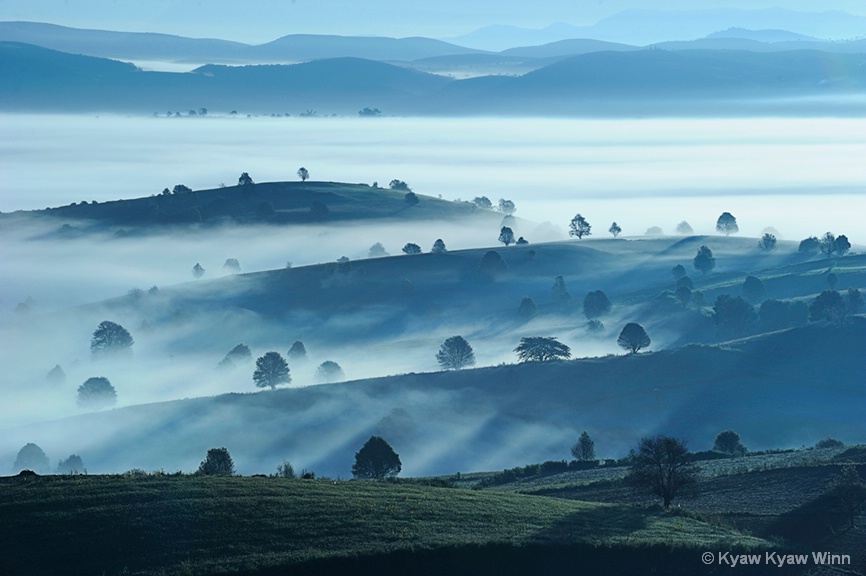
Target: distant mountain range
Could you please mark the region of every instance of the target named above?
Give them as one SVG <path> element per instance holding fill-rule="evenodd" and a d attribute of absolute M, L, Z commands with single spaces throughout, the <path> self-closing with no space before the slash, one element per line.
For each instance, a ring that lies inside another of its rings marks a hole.
<path fill-rule="evenodd" d="M 521 76 L 492 76 L 455 80 L 397 65 L 357 58 L 334 58 L 293 65 L 227 66 L 207 65 L 188 73 L 143 72 L 132 65 L 106 59 L 74 55 L 20 43 L 0 42 L 0 111 L 54 111 L 148 113 L 205 109 L 225 114 L 232 110 L 253 113 L 298 113 L 306 110 L 354 115 L 363 107 L 375 107 L 387 114 L 410 115 L 479 114 L 582 114 L 737 113 L 734 102 L 770 100 L 773 113 L 785 113 L 778 100 L 846 98 L 861 114 L 866 105 L 866 57 L 862 54 L 837 54 L 815 51 L 754 52 L 723 50 L 658 50 L 604 51 L 566 57 Z M 834 102 L 819 113 L 845 111 Z"/>

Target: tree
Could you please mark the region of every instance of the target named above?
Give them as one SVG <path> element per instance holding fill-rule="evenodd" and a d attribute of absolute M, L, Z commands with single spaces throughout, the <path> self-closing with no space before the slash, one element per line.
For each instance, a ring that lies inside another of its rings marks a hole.
<path fill-rule="evenodd" d="M 498 202 L 498 207 L 499 211 L 507 215 L 510 215 L 517 211 L 513 201 L 502 198 L 500 198 Z"/>
<path fill-rule="evenodd" d="M 65 381 L 66 375 L 62 368 L 59 364 L 56 364 L 55 367 L 46 374 L 46 379 L 50 382 L 57 383 L 61 383 Z"/>
<path fill-rule="evenodd" d="M 820 247 L 820 242 L 817 237 L 812 236 L 802 240 L 799 244 L 798 248 L 798 252 L 803 253 L 808 253 L 818 251 Z"/>
<path fill-rule="evenodd" d="M 450 337 L 445 340 L 436 354 L 436 358 L 440 366 L 446 370 L 458 370 L 468 366 L 473 366 L 475 362 L 474 352 L 471 346 L 463 337 L 458 335 Z"/>
<path fill-rule="evenodd" d="M 583 431 L 579 438 L 577 443 L 571 448 L 571 453 L 576 460 L 584 462 L 595 460 L 594 442 L 586 431 Z"/>
<path fill-rule="evenodd" d="M 227 449 L 223 447 L 219 448 L 208 449 L 205 460 L 200 463 L 197 473 L 203 475 L 230 476 L 234 475 L 235 469 L 233 461 Z"/>
<path fill-rule="evenodd" d="M 410 191 L 404 195 L 404 200 L 409 206 L 413 206 L 419 203 L 419 198 L 414 192 Z"/>
<path fill-rule="evenodd" d="M 687 272 L 685 268 L 682 264 L 677 264 L 671 269 L 671 273 L 677 282 L 680 278 L 687 276 Z"/>
<path fill-rule="evenodd" d="M 818 295 L 809 306 L 809 318 L 813 321 L 817 322 L 821 321 L 838 322 L 841 327 L 849 315 L 858 313 L 863 307 L 864 303 L 863 297 L 859 289 L 849 288 L 844 297 L 834 290 L 827 290 Z"/>
<path fill-rule="evenodd" d="M 295 341 L 287 352 L 287 356 L 289 360 L 297 361 L 306 359 L 307 353 L 305 346 L 302 341 Z"/>
<path fill-rule="evenodd" d="M 498 241 L 501 242 L 507 246 L 514 243 L 515 241 L 513 230 L 510 227 L 504 226 L 501 229 Z"/>
<path fill-rule="evenodd" d="M 753 326 L 756 319 L 756 314 L 753 306 L 741 297 L 722 294 L 717 297 L 713 309 L 713 317 L 719 333 L 725 337 L 737 337 L 743 335 Z"/>
<path fill-rule="evenodd" d="M 533 361 L 550 361 L 565 360 L 571 357 L 570 348 L 566 345 L 561 343 L 554 337 L 526 337 L 521 339 L 520 343 L 514 350 L 517 354 L 520 362 Z"/>
<path fill-rule="evenodd" d="M 827 255 L 828 258 L 831 257 L 835 250 L 835 246 L 836 238 L 834 234 L 828 231 L 818 241 L 818 247 L 821 252 Z"/>
<path fill-rule="evenodd" d="M 192 189 L 182 184 L 179 184 L 174 186 L 172 190 L 172 194 L 179 195 L 192 193 L 193 191 Z"/>
<path fill-rule="evenodd" d="M 758 243 L 759 248 L 766 251 L 770 251 L 775 248 L 777 243 L 777 239 L 775 235 L 770 233 L 765 233 L 761 238 Z"/>
<path fill-rule="evenodd" d="M 571 296 L 566 287 L 563 276 L 558 276 L 554 279 L 554 283 L 551 290 L 553 301 L 560 306 L 565 306 L 569 303 Z"/>
<path fill-rule="evenodd" d="M 864 299 L 859 289 L 851 288 L 848 289 L 845 298 L 845 302 L 848 313 L 853 314 L 859 313 L 864 308 Z"/>
<path fill-rule="evenodd" d="M 359 116 L 364 117 L 378 117 L 381 115 L 381 111 L 377 108 L 372 108 L 366 107 L 358 112 Z"/>
<path fill-rule="evenodd" d="M 533 299 L 525 295 L 521 300 L 521 302 L 518 308 L 518 316 L 522 319 L 527 320 L 533 317 L 538 314 L 538 309 Z"/>
<path fill-rule="evenodd" d="M 758 278 L 749 274 L 744 280 L 742 287 L 742 293 L 746 300 L 753 303 L 757 303 L 764 299 L 766 292 L 763 282 Z"/>
<path fill-rule="evenodd" d="M 293 467 L 289 461 L 285 460 L 277 466 L 277 471 L 275 476 L 279 478 L 290 479 L 295 479 L 296 475 Z"/>
<path fill-rule="evenodd" d="M 442 239 L 437 239 L 434 243 L 431 249 L 431 253 L 443 253 L 447 251 L 446 245 Z"/>
<path fill-rule="evenodd" d="M 579 239 L 585 236 L 591 235 L 591 226 L 581 214 L 577 214 L 571 221 L 569 227 L 569 236 L 575 236 Z"/>
<path fill-rule="evenodd" d="M 725 430 L 717 435 L 714 442 L 713 449 L 714 451 L 732 455 L 743 455 L 747 453 L 747 449 L 741 442 L 739 434 L 732 430 Z"/>
<path fill-rule="evenodd" d="M 651 226 L 653 227 L 648 228 L 645 233 L 646 236 L 659 236 L 663 235 L 663 231 L 660 227 L 656 226 Z"/>
<path fill-rule="evenodd" d="M 201 278 L 204 274 L 205 273 L 205 269 L 199 264 L 201 263 L 196 263 L 192 270 L 192 272 L 193 276 L 197 279 Z"/>
<path fill-rule="evenodd" d="M 662 498 L 664 507 L 669 508 L 671 502 L 680 491 L 696 484 L 700 469 L 692 462 L 685 442 L 669 436 L 658 435 L 653 437 L 645 437 L 640 440 L 637 451 L 630 456 L 630 468 L 626 480 L 631 486 L 642 491 L 647 491 Z"/>
<path fill-rule="evenodd" d="M 290 371 L 286 360 L 277 352 L 271 351 L 258 358 L 256 362 L 256 368 L 253 375 L 253 379 L 256 386 L 262 388 L 269 387 L 273 390 L 276 386 L 291 383 Z"/>
<path fill-rule="evenodd" d="M 375 258 L 388 256 L 389 254 L 381 243 L 378 242 L 371 246 L 368 252 L 368 256 L 371 258 Z"/>
<path fill-rule="evenodd" d="M 79 474 L 86 473 L 86 469 L 84 467 L 83 462 L 80 456 L 73 454 L 67 458 L 59 462 L 57 468 L 57 473 L 62 474 Z"/>
<path fill-rule="evenodd" d="M 835 239 L 833 247 L 834 251 L 841 257 L 845 255 L 850 249 L 851 245 L 848 239 L 845 235 L 840 235 Z"/>
<path fill-rule="evenodd" d="M 675 296 L 684 308 L 688 307 L 692 300 L 692 289 L 685 285 L 681 285 L 676 288 L 675 292 Z"/>
<path fill-rule="evenodd" d="M 300 179 L 304 182 L 309 178 L 309 172 L 305 167 L 301 167 L 297 170 L 297 174 Z"/>
<path fill-rule="evenodd" d="M 676 226 L 676 230 L 678 234 L 685 235 L 693 235 L 694 231 L 687 221 L 682 221 Z"/>
<path fill-rule="evenodd" d="M 728 212 L 724 212 L 719 217 L 716 224 L 716 230 L 723 233 L 727 236 L 732 233 L 737 233 L 739 230 L 735 217 Z"/>
<path fill-rule="evenodd" d="M 485 196 L 481 196 L 473 198 L 473 202 L 478 208 L 487 209 L 492 209 L 492 202 Z"/>
<path fill-rule="evenodd" d="M 412 243 L 408 243 L 402 249 L 403 253 L 409 255 L 420 254 L 422 251 L 419 245 Z"/>
<path fill-rule="evenodd" d="M 28 443 L 19 450 L 13 466 L 13 472 L 17 473 L 23 470 L 30 470 L 39 473 L 48 473 L 50 470 L 49 461 L 43 450 L 37 445 L 33 443 Z"/>
<path fill-rule="evenodd" d="M 861 478 L 856 465 L 847 463 L 842 466 L 839 474 L 831 478 L 828 484 L 829 494 L 840 506 L 846 515 L 849 523 L 849 528 L 854 528 L 856 520 L 866 505 L 866 485 Z"/>
<path fill-rule="evenodd" d="M 345 375 L 341 367 L 336 362 L 330 361 L 324 361 L 318 368 L 316 374 L 317 380 L 321 382 L 330 383 L 346 379 Z"/>
<path fill-rule="evenodd" d="M 352 473 L 354 478 L 380 481 L 390 477 L 395 477 L 400 473 L 402 466 L 399 456 L 387 442 L 381 436 L 372 436 L 355 455 L 355 462 L 352 467 Z"/>
<path fill-rule="evenodd" d="M 614 221 L 610 227 L 608 231 L 608 232 L 612 234 L 615 239 L 622 230 L 620 226 Z"/>
<path fill-rule="evenodd" d="M 393 179 L 389 184 L 389 188 L 393 190 L 407 192 L 411 191 L 410 187 L 402 180 Z"/>
<path fill-rule="evenodd" d="M 251 360 L 252 356 L 249 347 L 242 343 L 237 345 L 225 355 L 225 357 L 219 362 L 218 367 L 223 368 L 233 368 L 236 363 L 242 363 Z"/>
<path fill-rule="evenodd" d="M 250 176 L 247 172 L 243 172 L 240 176 L 238 180 L 238 186 L 250 186 L 254 184 L 254 182 Z"/>
<path fill-rule="evenodd" d="M 485 278 L 491 281 L 504 274 L 508 271 L 508 266 L 497 251 L 488 251 L 482 258 L 479 267 L 480 274 Z"/>
<path fill-rule="evenodd" d="M 706 246 L 701 246 L 698 250 L 693 262 L 694 268 L 705 274 L 714 268 L 716 261 L 711 250 Z"/>
<path fill-rule="evenodd" d="M 126 355 L 131 354 L 134 341 L 129 332 L 119 324 L 107 320 L 100 323 L 97 328 L 93 333 L 90 346 L 92 354 L 96 357 L 112 355 Z"/>
<path fill-rule="evenodd" d="M 596 319 L 608 313 L 611 309 L 611 303 L 603 291 L 597 290 L 588 293 L 583 302 L 583 310 L 585 317 L 589 320 Z"/>
<path fill-rule="evenodd" d="M 675 285 L 676 288 L 684 287 L 690 290 L 694 290 L 694 284 L 692 280 L 688 275 L 684 275 L 676 280 Z"/>
<path fill-rule="evenodd" d="M 80 407 L 97 410 L 115 405 L 117 401 L 117 396 L 116 391 L 107 378 L 103 377 L 90 377 L 77 389 L 77 403 Z"/>
<path fill-rule="evenodd" d="M 222 268 L 230 273 L 240 273 L 241 267 L 238 260 L 234 258 L 227 258 Z"/>
<path fill-rule="evenodd" d="M 636 353 L 641 349 L 650 345 L 651 340 L 642 326 L 636 323 L 628 323 L 623 328 L 617 340 L 618 345 L 632 353 Z"/>
<path fill-rule="evenodd" d="M 526 245 L 528 244 L 528 241 L 522 236 L 521 236 L 516 240 L 515 244 L 519 246 Z"/>

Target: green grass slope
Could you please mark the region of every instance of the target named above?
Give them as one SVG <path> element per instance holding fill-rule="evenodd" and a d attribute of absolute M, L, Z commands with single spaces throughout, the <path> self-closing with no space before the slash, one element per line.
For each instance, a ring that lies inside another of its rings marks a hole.
<path fill-rule="evenodd" d="M 700 553 L 705 550 L 758 550 L 772 547 L 767 541 L 655 509 L 453 489 L 361 482 L 295 481 L 269 478 L 159 477 L 56 477 L 0 479 L 0 516 L 4 525 L 0 544 L 0 572 L 7 574 L 112 574 L 302 574 L 361 573 L 374 567 L 377 573 L 466 574 L 489 573 L 572 573 L 577 565 L 615 575 L 657 570 L 667 574 L 688 574 L 701 569 Z"/>

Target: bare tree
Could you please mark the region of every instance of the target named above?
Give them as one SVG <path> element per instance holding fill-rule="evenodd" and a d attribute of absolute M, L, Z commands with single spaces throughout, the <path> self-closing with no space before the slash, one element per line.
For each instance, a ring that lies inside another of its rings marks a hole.
<path fill-rule="evenodd" d="M 653 437 L 645 437 L 640 440 L 637 451 L 630 456 L 630 470 L 626 481 L 636 489 L 649 492 L 662 498 L 664 507 L 668 508 L 672 500 L 682 489 L 695 485 L 699 474 L 699 469 L 692 461 L 685 442 L 669 436 L 658 435 Z"/>

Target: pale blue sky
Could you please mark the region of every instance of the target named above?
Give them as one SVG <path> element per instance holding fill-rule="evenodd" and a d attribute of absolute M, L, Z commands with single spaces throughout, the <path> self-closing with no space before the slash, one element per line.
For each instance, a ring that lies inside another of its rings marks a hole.
<path fill-rule="evenodd" d="M 751 8 L 783 7 L 789 9 L 813 11 L 840 10 L 866 16 L 866 2 L 862 0 L 538 0 L 530 2 L 505 2 L 489 0 L 409 0 L 375 0 L 368 2 L 353 0 L 202 0 L 133 0 L 0 0 L 0 20 L 22 20 L 48 22 L 72 27 L 159 32 L 197 37 L 213 37 L 252 43 L 266 42 L 287 34 L 305 33 L 355 35 L 452 37 L 462 35 L 489 24 L 506 24 L 537 28 L 556 22 L 587 26 L 622 10 L 636 7 L 675 10 L 728 7 Z"/>

